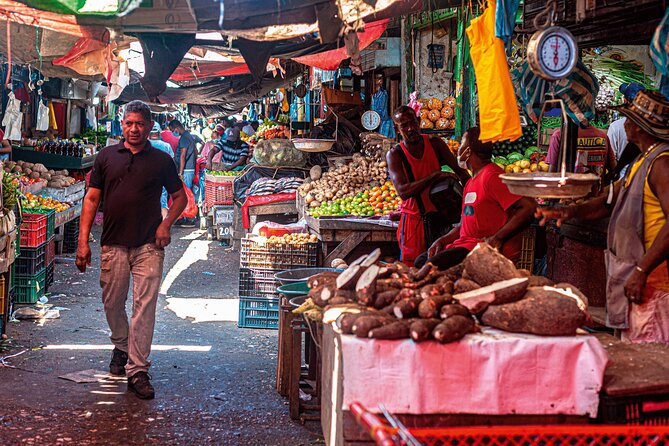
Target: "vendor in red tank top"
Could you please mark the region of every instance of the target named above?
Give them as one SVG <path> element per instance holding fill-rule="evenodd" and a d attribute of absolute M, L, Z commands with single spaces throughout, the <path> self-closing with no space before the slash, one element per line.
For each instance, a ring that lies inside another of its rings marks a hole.
<path fill-rule="evenodd" d="M 442 164 L 451 167 L 463 184 L 470 178 L 467 171 L 458 167 L 456 159 L 442 139 L 438 137 L 431 138 L 420 133 L 419 121 L 414 110 L 407 106 L 401 106 L 393 114 L 393 120 L 401 137 L 401 143 L 387 153 L 387 160 L 390 177 L 399 195 L 403 200 L 400 223 L 397 234 L 403 262 L 412 265 L 415 259 L 435 241 L 426 239 L 424 225 L 424 217 L 437 214 L 437 209 L 428 196 L 432 185 L 451 174 L 441 172 Z"/>

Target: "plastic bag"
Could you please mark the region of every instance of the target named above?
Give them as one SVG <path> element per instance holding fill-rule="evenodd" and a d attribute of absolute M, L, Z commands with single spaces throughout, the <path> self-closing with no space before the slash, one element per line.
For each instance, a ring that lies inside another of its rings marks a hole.
<path fill-rule="evenodd" d="M 298 222 L 291 224 L 281 224 L 269 221 L 257 223 L 253 228 L 252 233 L 256 235 L 264 236 L 268 237 L 273 236 L 279 236 L 296 233 L 307 233 L 307 228 L 306 221 L 303 219 Z"/>
<path fill-rule="evenodd" d="M 268 167 L 305 167 L 309 155 L 294 148 L 291 141 L 284 139 L 271 139 L 261 141 L 254 147 L 254 158 L 257 164 Z"/>
<path fill-rule="evenodd" d="M 196 217 L 198 213 L 198 207 L 193 193 L 184 183 L 183 186 L 187 196 L 187 205 L 182 213 L 180 218 L 192 219 Z"/>

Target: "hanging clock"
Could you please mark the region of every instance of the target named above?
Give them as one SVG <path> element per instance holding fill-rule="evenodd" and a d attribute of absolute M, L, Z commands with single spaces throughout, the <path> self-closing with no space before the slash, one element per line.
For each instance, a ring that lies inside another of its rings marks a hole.
<path fill-rule="evenodd" d="M 556 80 L 561 79 L 569 75 L 574 68 L 579 58 L 577 45 L 573 36 L 566 28 L 554 26 L 538 31 L 533 35 L 528 43 L 527 52 L 527 57 L 529 65 L 532 71 L 539 76 L 547 80 Z"/>
<path fill-rule="evenodd" d="M 364 112 L 361 119 L 363 127 L 367 130 L 372 131 L 379 127 L 381 120 L 380 116 L 378 112 L 371 110 L 367 110 L 369 111 Z"/>

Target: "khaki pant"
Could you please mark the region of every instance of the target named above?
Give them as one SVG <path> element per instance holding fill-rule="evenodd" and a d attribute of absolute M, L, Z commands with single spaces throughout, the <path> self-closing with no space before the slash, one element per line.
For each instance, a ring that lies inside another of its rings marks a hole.
<path fill-rule="evenodd" d="M 131 376 L 140 371 L 148 371 L 150 364 L 149 358 L 154 330 L 157 299 L 163 272 L 164 250 L 151 243 L 135 248 L 129 248 L 118 246 L 103 246 L 101 254 L 101 266 L 100 283 L 102 290 L 104 308 L 111 333 L 111 340 L 116 348 L 128 353 L 128 362 L 126 366 L 126 375 Z M 131 321 L 129 325 L 125 306 L 128 294 L 131 275 L 133 280 L 133 299 Z"/>
<path fill-rule="evenodd" d="M 629 315 L 629 329 L 621 331 L 621 339 L 634 343 L 653 342 L 669 344 L 669 293 L 652 287 L 653 286 L 646 286 L 643 303 L 639 305 L 635 304 L 630 304 Z"/>

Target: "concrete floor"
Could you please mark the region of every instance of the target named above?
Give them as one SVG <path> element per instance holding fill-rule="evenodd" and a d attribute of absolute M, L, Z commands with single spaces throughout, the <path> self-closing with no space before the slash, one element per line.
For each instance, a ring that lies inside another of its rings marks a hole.
<path fill-rule="evenodd" d="M 6 361 L 17 368 L 0 367 L 0 445 L 76 445 L 310 445 L 323 443 L 319 423 L 313 422 L 303 426 L 289 419 L 287 403 L 274 389 L 278 332 L 271 330 L 237 329 L 235 321 L 238 271 L 238 253 L 229 251 L 217 242 L 207 242 L 205 234 L 192 228 L 174 227 L 172 245 L 167 249 L 163 288 L 158 305 L 151 373 L 156 391 L 156 400 L 142 401 L 127 392 L 125 381 L 80 384 L 59 378 L 63 374 L 90 369 L 107 371 L 112 346 L 100 299 L 98 242 L 93 243 L 93 266 L 84 274 L 79 274 L 72 261 L 56 264 L 55 283 L 50 292 L 50 303 L 70 309 L 61 312 L 61 318 L 39 322 L 27 321 L 11 323 L 8 328 L 9 342 L 4 342 L 0 357 L 26 351 Z M 99 240 L 99 227 L 93 236 Z"/>

